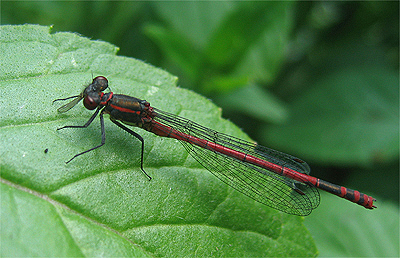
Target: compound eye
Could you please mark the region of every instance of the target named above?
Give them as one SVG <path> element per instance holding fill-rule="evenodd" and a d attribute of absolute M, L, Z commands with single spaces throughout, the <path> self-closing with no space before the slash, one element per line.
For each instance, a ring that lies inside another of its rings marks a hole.
<path fill-rule="evenodd" d="M 94 78 L 93 81 L 96 81 L 103 80 L 108 83 L 108 79 L 107 81 L 106 77 L 102 76 L 98 76 Z"/>
<path fill-rule="evenodd" d="M 84 105 L 88 110 L 92 110 L 96 108 L 98 105 L 98 103 L 90 96 L 86 96 L 84 99 Z"/>
<path fill-rule="evenodd" d="M 103 76 L 98 76 L 93 79 L 93 84 L 97 85 L 96 86 L 97 91 L 104 91 L 108 86 L 108 80 Z"/>

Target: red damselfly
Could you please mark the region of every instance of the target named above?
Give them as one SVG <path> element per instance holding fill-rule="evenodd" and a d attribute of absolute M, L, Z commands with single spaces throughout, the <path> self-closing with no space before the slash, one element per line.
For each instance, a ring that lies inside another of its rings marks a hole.
<path fill-rule="evenodd" d="M 320 204 L 320 198 L 317 188 L 321 189 L 370 209 L 376 208 L 373 203 L 375 199 L 363 193 L 327 182 L 309 175 L 311 170 L 306 162 L 293 156 L 250 142 L 212 130 L 187 119 L 160 110 L 150 106 L 149 102 L 130 96 L 103 92 L 108 86 L 108 80 L 102 76 L 97 76 L 79 95 L 53 101 L 73 99 L 72 101 L 61 107 L 57 110 L 62 113 L 68 111 L 83 99 L 85 107 L 90 110 L 97 110 L 83 126 L 66 126 L 56 129 L 75 128 L 87 128 L 100 112 L 101 144 L 74 156 L 67 163 L 79 156 L 90 151 L 97 149 L 105 144 L 105 134 L 103 114 L 109 114 L 112 122 L 116 125 L 141 141 L 141 169 L 150 180 L 151 178 L 143 169 L 144 138 L 121 123 L 138 127 L 162 137 L 167 137 L 179 140 L 190 154 L 208 170 L 225 183 L 242 193 L 263 204 L 289 214 L 306 216 Z"/>

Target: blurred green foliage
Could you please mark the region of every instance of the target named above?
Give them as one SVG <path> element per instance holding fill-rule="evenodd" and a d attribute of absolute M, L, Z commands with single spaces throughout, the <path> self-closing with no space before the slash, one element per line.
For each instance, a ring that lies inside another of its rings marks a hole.
<path fill-rule="evenodd" d="M 94 39 L 101 39 L 117 45 L 120 49 L 119 54 L 134 57 L 163 68 L 179 77 L 181 87 L 189 88 L 210 98 L 223 108 L 224 116 L 234 121 L 260 143 L 307 159 L 314 169 L 313 174 L 338 183 L 346 183 L 346 177 L 353 179 L 350 185 L 398 201 L 399 111 L 399 2 L 208 2 L 64 1 L 2 1 L 1 24 L 20 24 L 29 23 L 54 26 L 53 31 L 73 31 Z"/>

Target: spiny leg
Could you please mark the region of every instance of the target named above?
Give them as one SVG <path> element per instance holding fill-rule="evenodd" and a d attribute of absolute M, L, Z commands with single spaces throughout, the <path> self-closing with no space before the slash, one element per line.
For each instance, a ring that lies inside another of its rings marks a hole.
<path fill-rule="evenodd" d="M 105 132 L 104 123 L 103 112 L 101 112 L 100 115 L 101 134 L 101 139 L 102 137 L 101 144 L 90 149 L 80 153 L 76 155 L 66 162 L 67 164 L 77 157 L 88 152 L 89 152 L 102 146 L 105 144 Z M 100 110 L 100 108 L 98 108 L 94 114 L 92 116 L 86 123 L 85 125 L 81 126 L 66 126 L 56 129 L 58 130 L 66 128 L 87 128 L 93 121 L 95 117 L 96 117 Z"/>
<path fill-rule="evenodd" d="M 119 122 L 112 118 L 110 118 L 112 122 L 116 124 L 116 125 L 130 134 L 136 138 L 141 141 L 142 144 L 141 149 L 141 168 L 142 172 L 149 178 L 150 181 L 152 179 L 145 171 L 143 167 L 144 159 L 144 139 L 138 134 L 125 126 Z"/>
<path fill-rule="evenodd" d="M 59 130 L 67 128 L 87 128 L 93 121 L 99 112 L 100 110 L 100 108 L 98 108 L 95 112 L 85 124 L 86 125 L 80 126 L 66 126 L 59 128 L 56 129 Z"/>

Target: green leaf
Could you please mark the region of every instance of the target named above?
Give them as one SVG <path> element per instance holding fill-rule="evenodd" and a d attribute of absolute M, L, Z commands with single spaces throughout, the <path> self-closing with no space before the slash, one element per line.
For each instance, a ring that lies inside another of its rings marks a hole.
<path fill-rule="evenodd" d="M 20 256 L 18 257 L 45 256 L 61 257 L 70 256 L 88 256 L 92 257 L 97 256 L 113 257 L 132 256 L 136 257 L 141 256 L 148 256 L 144 250 L 138 246 L 134 246 L 132 242 L 111 229 L 77 213 L 60 203 L 55 202 L 47 196 L 13 184 L 9 182 L 1 183 L 1 215 L 2 219 L 1 223 L 2 233 L 1 231 L 2 247 L 1 252 L 2 256 Z"/>
<path fill-rule="evenodd" d="M 294 153 L 302 153 L 303 157 L 330 164 L 369 166 L 375 162 L 389 162 L 398 159 L 399 151 L 399 92 L 398 87 L 399 77 L 397 72 L 384 69 L 380 66 L 374 67 L 356 67 L 338 70 L 316 81 L 311 85 L 310 90 L 299 96 L 297 100 L 291 105 L 292 115 L 288 123 L 281 126 L 270 126 L 265 129 L 265 141 L 278 148 Z"/>
<path fill-rule="evenodd" d="M 250 86 L 243 88 L 238 89 L 224 96 L 225 97 L 215 98 L 215 102 L 216 102 L 225 107 L 225 109 L 231 109 L 236 111 L 234 112 L 240 112 L 248 116 L 252 116 L 264 121 L 268 122 L 272 122 L 278 124 L 285 122 L 289 116 L 288 111 L 278 98 L 277 99 L 274 95 L 267 91 L 262 89 L 257 85 L 251 84 Z M 241 109 L 237 110 L 238 103 L 251 103 L 251 105 L 240 105 Z"/>
<path fill-rule="evenodd" d="M 321 204 L 319 208 L 309 216 L 305 218 L 305 224 L 315 238 L 321 257 L 399 257 L 399 228 L 400 220 L 398 207 L 392 203 L 379 201 L 377 202 L 378 208 L 372 211 L 365 210 L 349 202 L 345 202 L 334 196 L 323 193 L 321 196 Z M 379 200 L 384 199 L 374 195 Z"/>
<path fill-rule="evenodd" d="M 235 10 L 225 17 L 224 21 L 219 26 L 207 46 L 207 56 L 212 64 L 219 68 L 226 69 L 226 67 L 235 67 L 235 72 L 239 74 L 250 76 L 253 80 L 269 82 L 274 78 L 279 70 L 282 61 L 284 57 L 284 53 L 291 27 L 292 16 L 290 15 L 293 2 L 251 2 L 238 4 Z"/>
<path fill-rule="evenodd" d="M 18 26 L 1 26 L 0 41 L 0 50 L 3 56 L 0 66 L 0 86 L 2 90 L 0 101 L 0 136 L 2 140 L 0 151 L 1 187 L 1 256 L 241 256 L 315 256 L 317 252 L 312 238 L 302 223 L 302 218 L 283 214 L 258 203 L 226 186 L 192 159 L 175 140 L 161 138 L 139 129 L 133 129 L 142 135 L 145 141 L 145 169 L 153 178 L 150 182 L 140 170 L 140 142 L 110 123 L 105 125 L 107 139 L 105 146 L 77 158 L 68 164 L 64 162 L 73 156 L 100 143 L 100 130 L 97 118 L 87 129 L 56 129 L 65 125 L 83 125 L 93 113 L 78 105 L 65 114 L 55 112 L 59 105 L 52 105 L 52 100 L 79 94 L 85 85 L 91 81 L 92 76 L 107 75 L 112 91 L 145 99 L 158 108 L 187 117 L 207 126 L 243 138 L 248 138 L 237 127 L 221 118 L 221 111 L 208 100 L 187 90 L 176 87 L 176 77 L 135 59 L 116 56 L 117 48 L 109 43 L 90 40 L 72 33 L 49 34 L 50 28 L 31 25 Z"/>
<path fill-rule="evenodd" d="M 285 54 L 293 22 L 292 7 L 295 2 L 209 2 L 195 1 L 193 2 L 158 2 L 154 4 L 159 15 L 166 21 L 161 25 L 146 26 L 145 30 L 147 34 L 160 48 L 164 54 L 169 65 L 180 72 L 187 87 L 197 87 L 196 90 L 215 95 L 222 92 L 227 92 L 247 85 L 247 82 L 256 82 L 271 83 L 279 73 Z"/>
<path fill-rule="evenodd" d="M 231 1 L 189 1 L 185 2 L 171 1 L 159 1 L 153 3 L 158 15 L 170 27 L 186 36 L 193 43 L 195 48 L 198 49 L 204 50 L 213 34 L 228 13 L 235 9 L 238 3 Z"/>
<path fill-rule="evenodd" d="M 198 72 L 201 68 L 201 57 L 200 53 L 196 53 L 195 47 L 193 46 L 192 42 L 188 41 L 185 37 L 174 31 L 165 29 L 164 27 L 155 25 L 148 25 L 144 27 L 144 31 L 148 37 L 152 38 L 159 46 L 163 48 L 167 57 L 175 64 L 179 66 L 188 78 L 192 81 L 198 80 Z"/>

